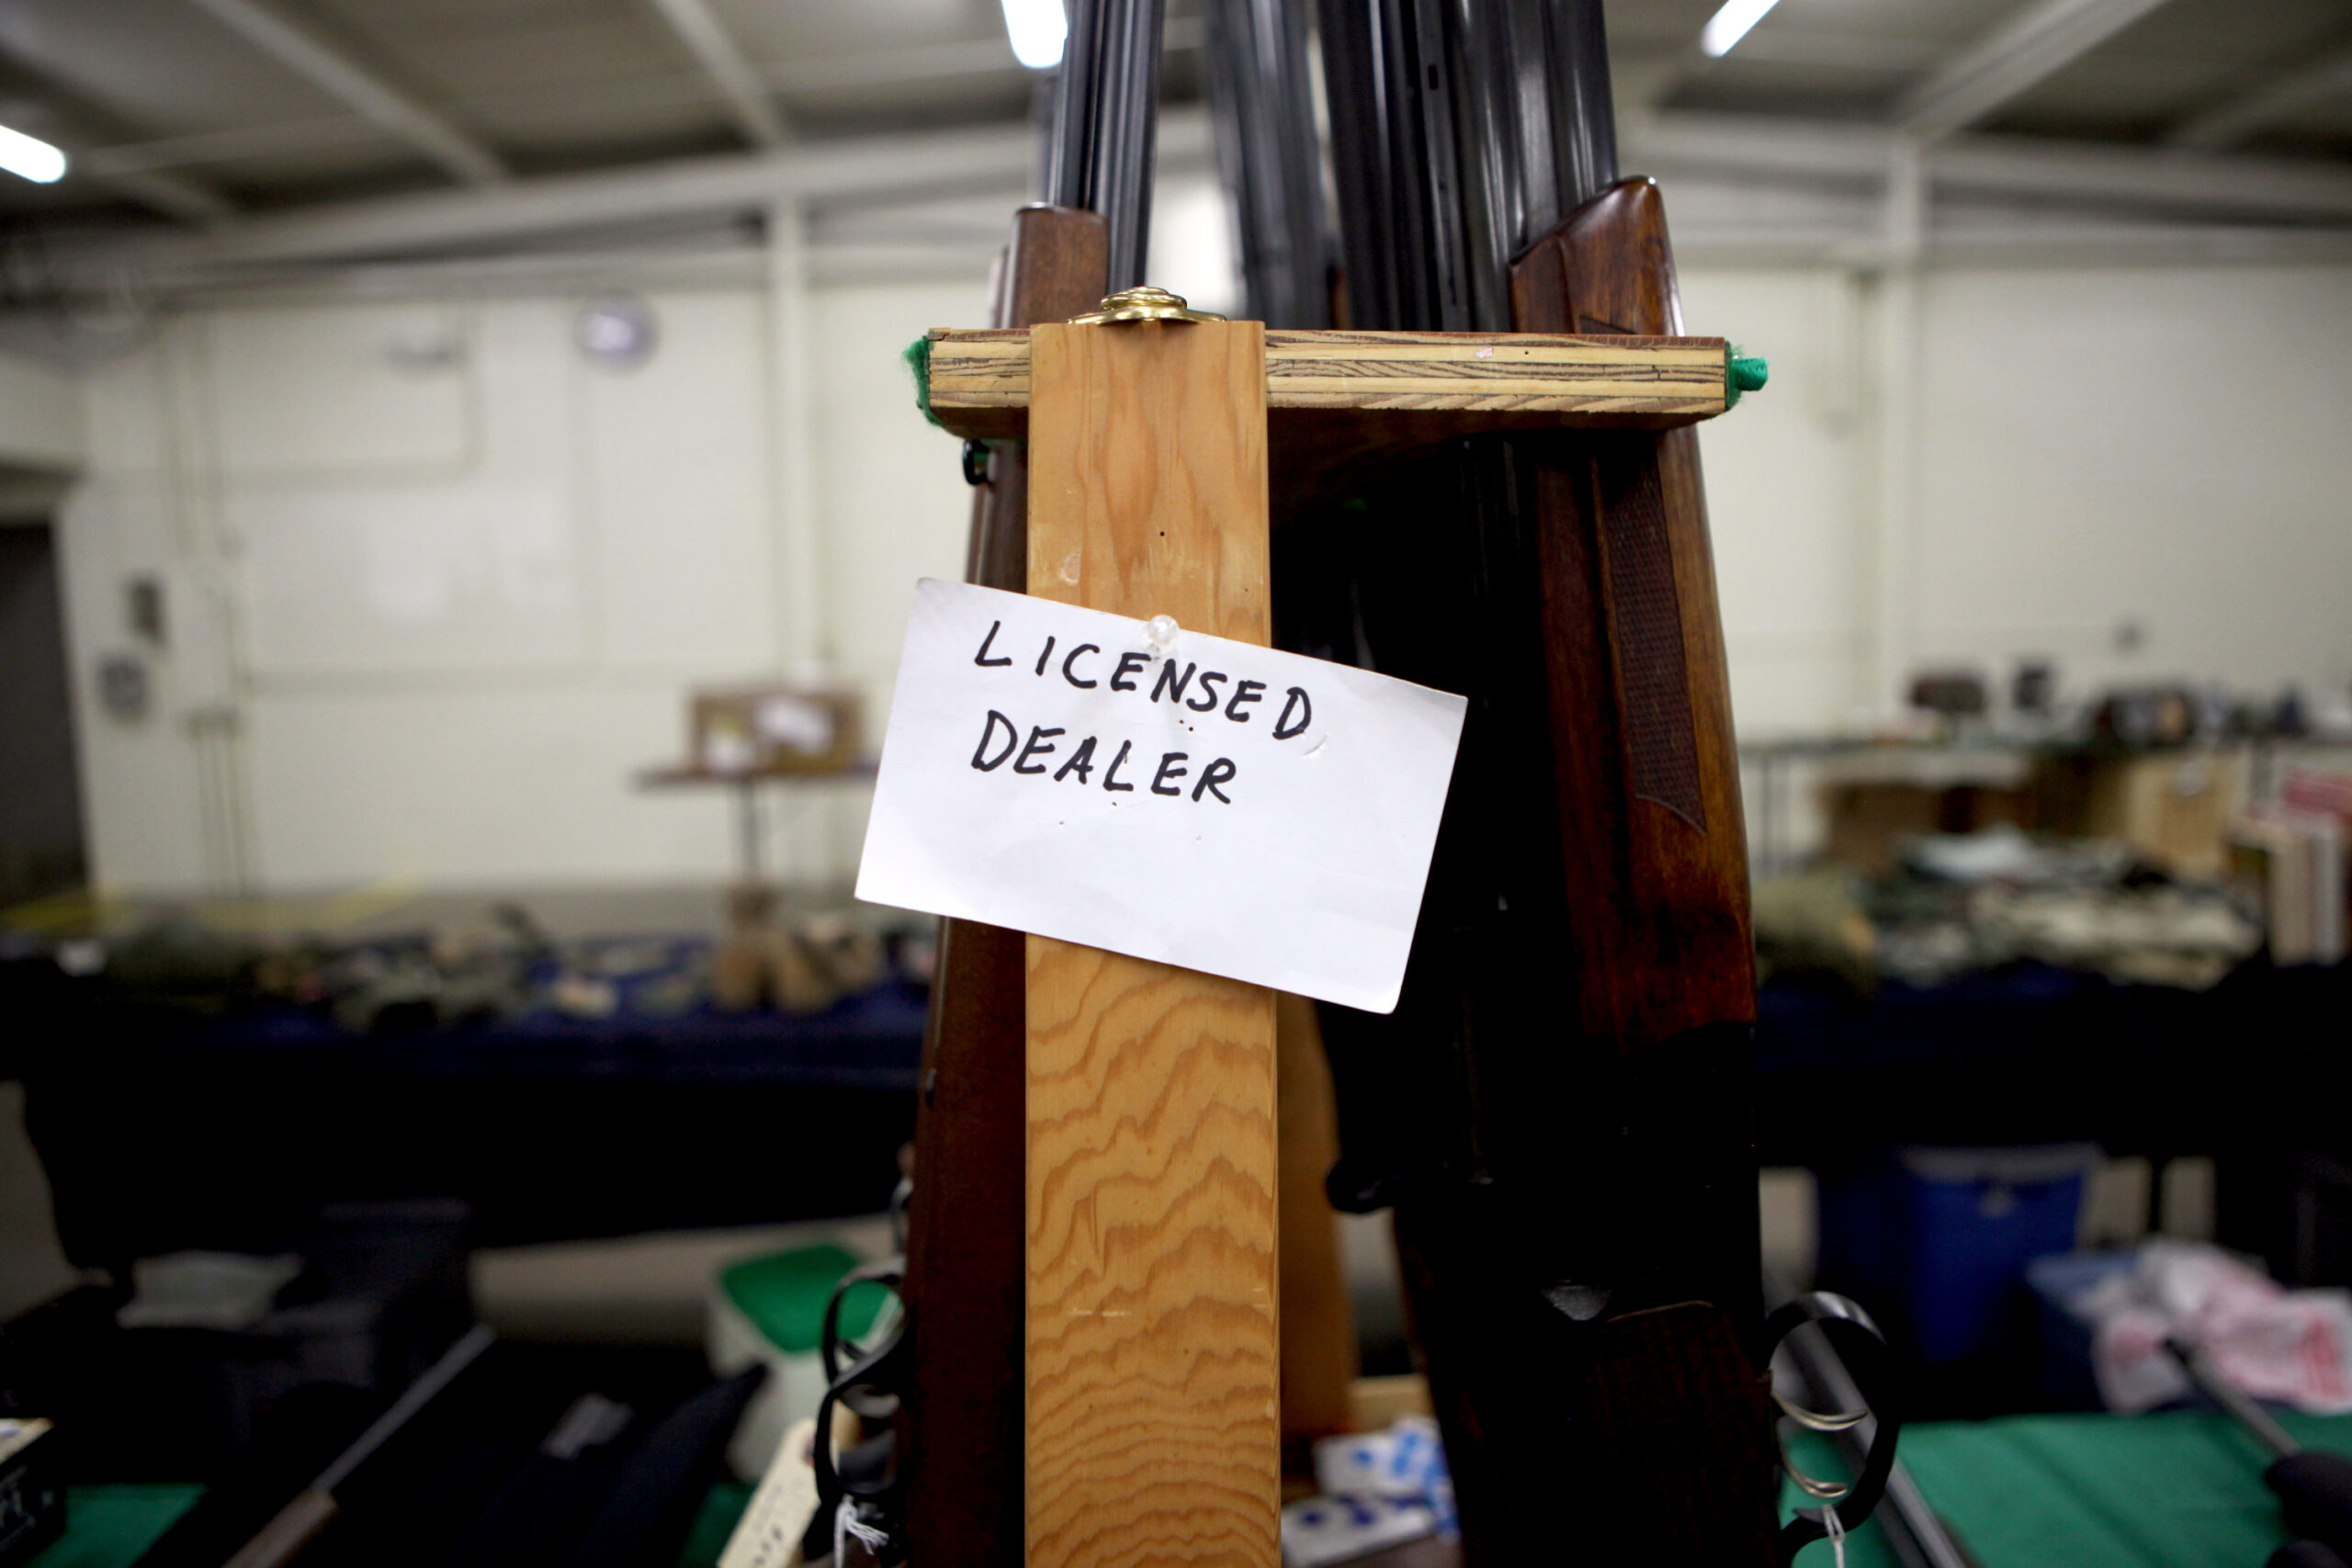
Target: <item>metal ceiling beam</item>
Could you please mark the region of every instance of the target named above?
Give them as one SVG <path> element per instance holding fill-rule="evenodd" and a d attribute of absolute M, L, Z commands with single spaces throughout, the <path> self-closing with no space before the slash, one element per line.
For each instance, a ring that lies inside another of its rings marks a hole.
<path fill-rule="evenodd" d="M 604 231 L 616 234 L 684 219 L 763 211 L 779 201 L 871 200 L 902 193 L 954 193 L 993 185 L 1016 200 L 1034 171 L 1036 134 L 1025 122 L 948 131 L 803 144 L 760 154 L 731 154 L 509 183 L 501 186 L 369 198 L 254 218 L 220 233 L 74 244 L 62 235 L 52 249 L 65 271 L 98 283 L 128 265 L 164 287 L 181 276 L 253 265 L 344 264 L 354 260 L 426 256 L 453 248 Z M 1162 166 L 1206 166 L 1210 146 L 1205 116 L 1194 109 L 1163 115 L 1159 142 Z"/>
<path fill-rule="evenodd" d="M 919 88 L 931 84 L 985 76 L 1029 79 L 1001 35 L 991 39 L 774 62 L 754 68 L 762 95 Z M 382 137 L 382 129 L 354 117 L 337 116 L 265 124 L 96 147 L 86 156 L 110 171 L 187 167 L 300 152 L 312 147 L 361 145 Z M 607 89 L 607 101 L 626 109 L 673 107 L 704 100 L 710 79 L 701 71 L 681 71 L 630 78 Z M 501 95 L 501 120 L 525 126 L 553 115 L 569 124 L 577 114 L 578 90 L 567 85 L 560 89 L 519 89 Z M 1170 54 L 1200 49 L 1204 31 L 1197 17 L 1175 17 L 1169 22 L 1164 48 Z"/>
<path fill-rule="evenodd" d="M 2231 156 L 2016 137 L 1972 136 L 1930 146 L 1926 152 L 1926 173 L 1934 188 L 1997 196 L 2052 197 L 2149 211 L 2247 220 L 2352 220 L 2352 169 L 2341 164 Z M 1679 113 L 1628 120 L 1620 128 L 1625 168 L 1647 173 L 1721 175 L 1863 186 L 1883 181 L 1897 131 L 1848 123 L 1800 122 L 1759 117 Z"/>
<path fill-rule="evenodd" d="M 2164 0 L 2034 0 L 1905 94 L 1894 108 L 1899 127 L 1926 141 L 1948 136 L 1981 119 L 2028 91 L 2161 5 Z"/>
<path fill-rule="evenodd" d="M 86 170 L 87 177 L 151 209 L 182 221 L 207 228 L 220 226 L 234 219 L 238 210 L 234 204 L 207 185 L 184 175 L 159 171 L 130 169 L 108 172 L 98 166 Z"/>
<path fill-rule="evenodd" d="M 2240 145 L 2256 134 L 2310 107 L 2341 97 L 2352 97 L 2352 48 L 2321 59 L 2180 123 L 2165 137 L 2169 145 L 2214 152 Z"/>
<path fill-rule="evenodd" d="M 1865 72 L 1909 72 L 1929 70 L 1945 52 L 1945 47 L 1919 38 L 1791 29 L 1786 28 L 1760 28 L 1742 39 L 1731 57 L 1742 62 L 1794 65 L 1818 69 Z"/>
<path fill-rule="evenodd" d="M 326 147 L 380 144 L 382 130 L 356 117 L 340 116 L 272 123 L 92 147 L 81 155 L 80 166 L 94 175 L 113 175 L 196 166 Z"/>
<path fill-rule="evenodd" d="M 1984 137 L 1936 148 L 1930 152 L 1929 174 L 1937 187 L 2008 196 L 2052 197 L 2156 212 L 2201 214 L 2241 219 L 2352 221 L 2352 172 L 2340 164 L 2211 155 L 2187 152 L 2065 144 L 2035 138 Z"/>
<path fill-rule="evenodd" d="M 1004 39 L 837 55 L 770 63 L 757 73 L 762 94 L 921 87 L 933 83 L 983 75 L 1026 76 Z M 87 158 L 121 170 L 191 167 L 259 157 L 273 157 L 324 146 L 341 147 L 380 142 L 383 129 L 354 115 L 337 115 L 109 144 L 93 149 Z M 674 107 L 707 101 L 711 79 L 701 70 L 688 69 L 628 78 L 601 89 L 605 105 L 627 112 Z M 500 95 L 501 121 L 524 128 L 551 119 L 569 125 L 578 117 L 579 89 L 568 85 L 556 89 L 518 88 Z"/>
<path fill-rule="evenodd" d="M 774 148 L 786 144 L 790 135 L 759 73 L 705 0 L 650 0 L 680 40 L 692 53 L 721 96 L 737 129 L 756 148 Z"/>
<path fill-rule="evenodd" d="M 772 89 L 788 94 L 908 85 L 973 76 L 1026 74 L 1001 32 L 990 38 L 769 62 L 762 69 L 762 77 Z M 1171 38 L 1167 48 L 1178 48 Z"/>
<path fill-rule="evenodd" d="M 1717 60 L 1699 52 L 1695 38 L 1679 52 L 1635 54 L 1611 59 L 1621 118 L 1630 107 L 1656 108 L 1679 89 L 1730 66 L 1761 63 L 1861 73 L 1925 72 L 1946 54 L 1948 46 L 1912 37 L 1890 38 L 1760 27 L 1741 39 L 1734 52 Z"/>
<path fill-rule="evenodd" d="M 1805 121 L 1782 118 L 1677 111 L 1656 114 L 1620 114 L 1621 165 L 1630 173 L 1714 172 L 1810 181 L 1875 183 L 1884 176 L 1891 138 L 1884 129 L 1856 121 Z"/>
<path fill-rule="evenodd" d="M 109 166 L 102 150 L 92 150 L 87 119 L 44 98 L 42 132 L 64 150 L 68 157 L 67 180 L 99 186 L 164 216 L 202 228 L 215 229 L 233 220 L 238 210 L 233 203 L 203 181 L 176 174 L 134 166 Z"/>
<path fill-rule="evenodd" d="M 45 73 L 12 57 L 6 62 L 10 92 L 25 100 L 28 118 L 18 128 L 49 140 L 68 154 L 67 180 L 74 186 L 100 186 L 168 218 L 202 227 L 217 226 L 235 217 L 236 204 L 201 180 L 131 165 L 111 165 L 105 157 L 103 130 L 119 135 L 123 128 L 112 117 Z"/>
<path fill-rule="evenodd" d="M 248 272 L 291 267 L 323 269 L 498 244 L 529 245 L 557 235 L 621 235 L 682 220 L 759 212 L 783 199 L 833 205 L 993 188 L 1013 200 L 1033 172 L 1035 134 L 1025 124 L 797 146 L 764 154 L 738 154 L 514 183 L 501 187 L 381 197 L 254 218 L 212 234 L 51 243 L 61 271 L 95 288 L 128 266 L 162 288 L 209 286 Z M 2120 147 L 2097 149 L 2030 139 L 1971 137 L 1928 149 L 1925 174 L 1936 189 L 1996 197 L 2056 197 L 2132 210 L 2245 223 L 2284 220 L 2352 224 L 2352 171 L 2335 165 Z M 1627 122 L 1623 134 L 1625 167 L 1650 173 L 1873 189 L 1884 177 L 1895 134 L 1883 129 L 1690 114 Z M 1205 117 L 1195 109 L 1165 115 L 1159 134 L 1162 167 L 1206 167 L 1211 151 Z"/>
<path fill-rule="evenodd" d="M 413 147 L 465 184 L 481 186 L 506 179 L 509 172 L 492 152 L 432 110 L 259 0 L 192 0 L 193 4 L 318 86 Z"/>

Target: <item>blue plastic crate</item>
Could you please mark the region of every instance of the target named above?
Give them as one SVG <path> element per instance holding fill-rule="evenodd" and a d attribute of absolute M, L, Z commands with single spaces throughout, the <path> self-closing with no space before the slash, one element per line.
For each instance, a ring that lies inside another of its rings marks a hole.
<path fill-rule="evenodd" d="M 1925 1363 L 1938 1366 L 2010 1348 L 2016 1341 L 2025 1269 L 2037 1258 L 2074 1250 L 2087 1179 L 2103 1156 L 2093 1144 L 1992 1148 L 1905 1148 L 1857 1171 L 1822 1173 L 1819 1182 L 1820 1280 L 1846 1292 L 1903 1325 Z"/>

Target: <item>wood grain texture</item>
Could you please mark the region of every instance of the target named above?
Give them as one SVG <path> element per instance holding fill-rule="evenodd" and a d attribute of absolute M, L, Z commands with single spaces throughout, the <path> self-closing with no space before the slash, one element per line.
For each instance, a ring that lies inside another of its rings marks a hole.
<path fill-rule="evenodd" d="M 1274 998 L 1263 988 L 1034 936 L 1028 939 L 1026 1537 L 1032 1568 L 1229 1564 L 1271 1568 L 1280 1560 Z M 1137 617 L 1171 614 L 1185 627 L 1262 644 L 1269 635 L 1263 349 L 1256 323 L 1037 329 L 1029 529 L 1031 592 Z"/>
<path fill-rule="evenodd" d="M 1351 1396 L 1359 1366 L 1352 1311 L 1340 1258 L 1337 1222 L 1324 1183 L 1340 1153 L 1333 1089 L 1316 1004 L 1306 998 L 1285 994 L 1277 997 L 1278 1165 L 1279 1176 L 1281 1409 L 1285 1470 L 1311 1470 L 1311 1444 L 1317 1439 L 1358 1428 Z"/>
<path fill-rule="evenodd" d="M 902 1459 L 910 1558 L 927 1568 L 1001 1568 L 1022 1552 L 1023 1346 L 1025 953 L 1023 933 L 972 921 L 944 919 L 923 1049 L 904 1292 L 910 1314 L 913 1368 L 907 1389 Z M 1063 320 L 1097 301 L 1106 289 L 1108 226 L 1096 213 L 1035 205 L 1014 214 L 1012 241 L 1000 265 L 992 316 L 1002 326 Z M 967 568 L 969 581 L 1018 592 L 1026 587 L 1026 453 L 1016 446 L 991 452 L 987 483 L 975 489 Z"/>
<path fill-rule="evenodd" d="M 1267 333 L 1269 409 L 1317 408 L 1520 410 L 1582 413 L 1677 413 L 1701 417 L 1721 412 L 1724 400 L 1723 340 L 1494 333 L 1279 331 Z"/>
<path fill-rule="evenodd" d="M 1029 592 L 1137 617 L 1170 614 L 1182 626 L 1263 645 L 1271 637 L 1262 334 L 1256 322 L 1188 324 L 1146 323 L 1107 328 L 1046 325 L 1034 329 L 1034 359 L 1041 402 L 1031 435 Z"/>
<path fill-rule="evenodd" d="M 1718 338 L 1518 333 L 1267 331 L 1265 403 L 1276 423 L 1307 411 L 1367 411 L 1416 415 L 1441 436 L 1485 429 L 1627 425 L 1647 429 L 1710 417 L 1724 411 L 1725 344 Z M 1008 438 L 1023 433 L 1031 388 L 1030 335 L 1026 331 L 935 329 L 931 338 L 931 410 L 952 432 L 970 437 Z"/>
<path fill-rule="evenodd" d="M 1777 1562 L 1775 1415 L 1765 1379 L 1753 1369 L 1725 1313 L 1709 1303 L 1689 1302 L 1623 1314 L 1599 1325 L 1589 1384 L 1593 1422 L 1608 1434 L 1602 1493 L 1612 1501 L 1624 1535 L 1603 1561 L 1639 1561 L 1647 1568 L 1766 1568 Z"/>
<path fill-rule="evenodd" d="M 1636 1048 L 1708 1023 L 1753 1021 L 1755 992 L 1744 824 L 1724 649 L 1695 433 L 1593 436 L 1547 458 L 1538 472 L 1559 812 L 1578 938 L 1578 1015 L 1589 1034 Z M 1578 209 L 1514 268 L 1514 302 L 1529 326 L 1665 333 L 1680 326 L 1680 311 L 1663 204 L 1654 182 L 1628 179 Z M 1679 809 L 1642 786 L 1638 727 L 1658 716 L 1643 704 L 1637 651 L 1661 641 L 1669 648 L 1679 708 L 1672 717 L 1691 746 L 1691 797 Z M 1647 597 L 1632 592 L 1628 555 L 1654 549 L 1666 583 Z"/>

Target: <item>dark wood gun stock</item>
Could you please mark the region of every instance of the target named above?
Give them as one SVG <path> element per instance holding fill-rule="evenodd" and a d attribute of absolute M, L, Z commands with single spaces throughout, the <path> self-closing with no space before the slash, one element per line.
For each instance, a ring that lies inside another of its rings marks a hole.
<path fill-rule="evenodd" d="M 1408 1156 L 1394 1198 L 1409 1303 L 1446 1435 L 1472 1563 L 1558 1555 L 1715 1567 L 1773 1562 L 1771 1414 L 1751 1360 L 1761 1323 L 1757 1202 L 1747 1093 L 1754 996 L 1745 844 L 1723 642 L 1693 432 L 1581 432 L 1508 439 L 1508 451 L 1464 451 L 1484 615 L 1532 625 L 1492 634 L 1494 651 L 1469 674 L 1478 736 L 1456 778 L 1461 814 L 1437 870 L 1415 960 L 1451 998 L 1424 998 L 1402 1045 L 1427 1055 L 1430 1030 L 1449 1040 L 1463 1132 Z M 1657 186 L 1638 179 L 1611 186 L 1532 247 L 1511 272 L 1515 328 L 1525 331 L 1670 334 L 1680 328 L 1671 255 Z M 1512 842 L 1548 866 L 1540 885 L 1512 867 Z"/>
<path fill-rule="evenodd" d="M 1110 230 L 1102 216 L 1075 209 L 1035 205 L 1018 209 L 996 283 L 992 326 L 1012 328 L 1062 321 L 1097 307 L 1106 291 Z M 1016 592 L 1025 591 L 1027 566 L 1027 463 L 1025 443 L 999 443 L 990 447 L 987 483 L 977 488 L 967 553 L 967 581 Z"/>
<path fill-rule="evenodd" d="M 1530 445 L 1544 595 L 1550 727 L 1579 1035 L 1602 1061 L 1593 1088 L 1614 1087 L 1625 1179 L 1641 1197 L 1625 1207 L 1624 1250 L 1647 1305 L 1694 1297 L 1717 1303 L 1751 1345 L 1762 1321 L 1759 1245 L 1748 1087 L 1756 994 L 1745 829 L 1724 649 L 1695 429 L 1609 433 Z M 1513 294 L 1522 330 L 1572 319 L 1582 332 L 1674 333 L 1682 322 L 1663 200 L 1656 183 L 1637 178 L 1614 185 L 1571 215 L 1513 269 Z"/>
<path fill-rule="evenodd" d="M 1755 995 L 1746 849 L 1725 659 L 1695 429 L 1616 433 L 1540 446 L 1536 468 L 1555 777 L 1577 953 L 1577 1007 L 1585 1032 L 1632 1052 L 1708 1024 L 1753 1023 Z M 1681 318 L 1662 199 L 1653 181 L 1623 180 L 1576 211 L 1512 268 L 1515 326 L 1519 331 L 1678 334 Z"/>
<path fill-rule="evenodd" d="M 1025 940 L 1021 933 L 972 921 L 944 919 L 921 1071 L 905 1284 L 913 1368 L 906 1395 L 906 1508 L 910 1560 L 930 1568 L 999 1568 L 1023 1554 L 1023 1352 L 1024 1325 Z M 1107 291 L 1109 226 L 1094 212 L 1035 205 L 1018 211 L 998 282 L 994 326 L 1012 327 L 1061 321 L 1095 307 Z M 967 565 L 970 581 L 1020 592 L 1027 588 L 1027 456 L 1023 444 L 996 444 L 988 456 L 987 482 L 977 489 Z"/>

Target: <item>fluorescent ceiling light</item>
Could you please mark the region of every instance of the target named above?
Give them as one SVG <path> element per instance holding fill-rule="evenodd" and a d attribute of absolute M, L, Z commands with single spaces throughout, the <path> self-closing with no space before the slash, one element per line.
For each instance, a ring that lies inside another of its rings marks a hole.
<path fill-rule="evenodd" d="M 1062 0 L 1001 0 L 1009 41 L 1021 64 L 1035 71 L 1057 67 L 1063 57 L 1068 25 Z"/>
<path fill-rule="evenodd" d="M 53 145 L 5 127 L 0 127 L 0 168 L 36 183 L 48 184 L 58 180 L 66 173 L 67 160 L 64 152 Z"/>
<path fill-rule="evenodd" d="M 1776 4 L 1778 0 L 1727 0 L 1703 28 L 1699 47 L 1709 57 L 1719 57 L 1728 52 Z M 1013 0 L 1005 0 L 1009 10 Z"/>

